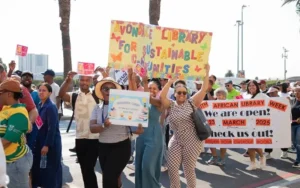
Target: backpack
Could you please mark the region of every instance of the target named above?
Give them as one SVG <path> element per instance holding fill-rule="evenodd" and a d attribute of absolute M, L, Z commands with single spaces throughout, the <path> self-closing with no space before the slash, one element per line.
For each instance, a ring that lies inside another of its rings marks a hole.
<path fill-rule="evenodd" d="M 74 117 L 75 105 L 78 95 L 78 94 L 79 93 L 75 92 L 73 93 L 72 94 L 72 102 L 71 100 L 72 108 L 72 112 L 73 110 L 72 114 L 68 127 L 66 131 L 68 133 L 73 121 Z M 92 95 L 97 105 L 98 103 L 99 105 L 99 100 L 93 91 Z"/>

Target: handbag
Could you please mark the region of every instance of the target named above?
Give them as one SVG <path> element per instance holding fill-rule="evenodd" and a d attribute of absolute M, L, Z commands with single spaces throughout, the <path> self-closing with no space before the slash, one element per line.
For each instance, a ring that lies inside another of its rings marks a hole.
<path fill-rule="evenodd" d="M 195 107 L 189 99 L 188 103 L 189 102 L 193 110 L 193 112 L 191 114 L 193 121 L 195 125 L 196 132 L 199 139 L 199 140 L 203 141 L 210 137 L 212 133 L 212 131 L 204 114 L 202 110 Z"/>

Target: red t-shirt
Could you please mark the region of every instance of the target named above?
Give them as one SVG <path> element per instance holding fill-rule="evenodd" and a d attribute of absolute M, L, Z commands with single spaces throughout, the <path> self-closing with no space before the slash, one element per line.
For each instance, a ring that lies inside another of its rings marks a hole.
<path fill-rule="evenodd" d="M 22 90 L 23 98 L 20 99 L 20 103 L 25 104 L 26 106 L 27 111 L 29 112 L 35 108 L 36 107 L 30 93 L 27 88 L 22 86 Z M 1 111 L 3 106 L 1 104 L 0 107 L 0 111 Z"/>

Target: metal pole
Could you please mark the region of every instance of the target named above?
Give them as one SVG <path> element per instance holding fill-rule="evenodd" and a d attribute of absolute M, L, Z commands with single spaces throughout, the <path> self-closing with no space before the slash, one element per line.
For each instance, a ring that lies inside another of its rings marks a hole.
<path fill-rule="evenodd" d="M 289 51 L 284 47 L 283 46 L 283 51 L 284 51 L 282 55 L 282 58 L 284 58 L 284 80 L 286 80 L 286 72 L 287 74 L 286 65 L 286 60 L 288 57 L 287 52 Z"/>
<path fill-rule="evenodd" d="M 246 5 L 242 5 L 241 12 L 241 70 L 244 71 L 243 64 L 243 27 L 244 23 L 243 18 L 243 12 L 244 8 L 248 7 Z"/>
<path fill-rule="evenodd" d="M 239 71 L 239 59 L 240 47 L 239 49 L 240 45 L 239 47 L 240 41 L 240 27 L 241 21 L 239 20 L 236 21 L 237 31 L 237 72 L 236 77 L 238 77 Z"/>

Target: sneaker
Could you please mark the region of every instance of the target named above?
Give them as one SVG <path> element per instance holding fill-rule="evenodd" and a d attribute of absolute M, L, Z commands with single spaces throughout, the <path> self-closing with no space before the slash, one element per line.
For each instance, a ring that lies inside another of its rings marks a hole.
<path fill-rule="evenodd" d="M 260 161 L 260 169 L 264 169 L 266 166 L 266 159 L 263 155 L 263 157 L 261 157 L 259 161 Z"/>
<path fill-rule="evenodd" d="M 292 148 L 289 148 L 287 152 L 290 153 L 296 153 L 296 149 L 294 147 L 290 147 Z"/>
<path fill-rule="evenodd" d="M 213 156 L 207 161 L 205 162 L 209 165 L 216 165 L 218 161 L 217 162 L 218 158 Z"/>
<path fill-rule="evenodd" d="M 299 162 L 294 162 L 293 166 L 291 167 L 296 168 L 300 168 L 300 166 Z"/>
<path fill-rule="evenodd" d="M 250 171 L 258 169 L 257 168 L 255 162 L 253 164 L 251 161 L 250 165 L 245 169 L 249 171 Z"/>
<path fill-rule="evenodd" d="M 265 156 L 266 160 L 272 159 L 271 154 L 272 153 L 266 153 Z"/>
<path fill-rule="evenodd" d="M 220 159 L 217 163 L 218 166 L 224 166 L 225 164 L 225 160 L 224 159 Z"/>
<path fill-rule="evenodd" d="M 242 155 L 245 157 L 249 157 L 249 155 L 247 151 Z"/>
<path fill-rule="evenodd" d="M 69 149 L 70 152 L 76 153 L 76 147 Z"/>
<path fill-rule="evenodd" d="M 132 155 L 129 160 L 129 162 L 133 162 L 134 158 Z"/>
<path fill-rule="evenodd" d="M 134 171 L 135 171 L 135 165 L 133 164 L 128 164 L 126 167 Z"/>
<path fill-rule="evenodd" d="M 161 172 L 165 172 L 169 169 L 165 166 L 162 166 L 161 168 Z"/>
<path fill-rule="evenodd" d="M 284 151 L 283 153 L 282 151 L 280 158 L 285 159 L 289 158 L 288 157 L 288 152 Z"/>

